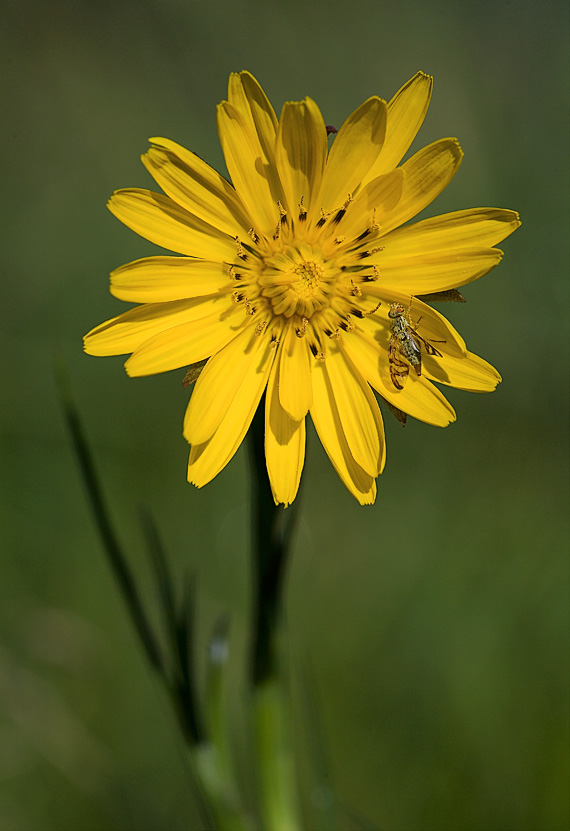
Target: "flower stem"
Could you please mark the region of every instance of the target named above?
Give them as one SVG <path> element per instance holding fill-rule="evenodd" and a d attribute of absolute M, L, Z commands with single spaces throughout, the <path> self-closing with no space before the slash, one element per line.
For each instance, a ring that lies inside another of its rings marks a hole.
<path fill-rule="evenodd" d="M 255 416 L 250 433 L 252 441 L 252 525 L 254 569 L 253 582 L 253 602 L 254 606 L 251 663 L 251 680 L 255 687 L 276 674 L 276 637 L 283 591 L 284 578 L 290 542 L 297 514 L 298 498 L 288 509 L 275 505 L 265 464 L 263 407 L 259 406 Z"/>
<path fill-rule="evenodd" d="M 265 464 L 263 407 L 259 407 L 254 419 L 251 431 L 253 458 L 252 473 L 253 608 L 250 678 L 251 682 L 258 786 L 262 825 L 265 831 L 296 831 L 301 828 L 298 813 L 298 800 L 291 740 L 291 727 L 287 686 L 280 671 L 277 638 L 280 621 L 286 565 L 297 512 L 298 500 L 288 509 L 275 505 Z"/>

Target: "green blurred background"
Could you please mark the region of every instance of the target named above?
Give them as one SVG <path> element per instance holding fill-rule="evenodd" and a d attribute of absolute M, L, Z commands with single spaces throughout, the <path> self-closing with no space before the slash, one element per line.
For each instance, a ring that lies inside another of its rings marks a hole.
<path fill-rule="evenodd" d="M 146 574 L 137 511 L 142 503 L 154 513 L 178 576 L 192 571 L 198 580 L 197 659 L 203 672 L 208 633 L 216 615 L 227 609 L 232 619 L 232 670 L 229 693 L 238 744 L 243 734 L 243 663 L 249 606 L 248 457 L 245 447 L 214 482 L 199 492 L 185 482 L 186 450 L 180 427 L 187 400 L 181 372 L 129 381 L 119 359 L 93 359 L 82 354 L 81 334 L 126 308 L 106 291 L 111 268 L 157 250 L 119 224 L 104 208 L 114 188 L 152 185 L 138 158 L 149 136 L 167 136 L 185 145 L 223 171 L 215 124 L 215 104 L 225 96 L 228 72 L 248 68 L 258 77 L 278 111 L 285 100 L 313 96 L 329 124 L 337 125 L 371 93 L 388 98 L 420 68 L 436 77 L 432 105 L 414 150 L 442 136 L 458 136 L 466 154 L 458 176 L 425 215 L 474 206 L 519 209 L 524 226 L 503 245 L 507 257 L 494 273 L 465 289 L 468 305 L 442 308 L 475 351 L 498 367 L 505 380 L 493 396 L 450 392 L 459 420 L 444 431 L 411 421 L 405 430 L 387 414 L 388 461 L 375 507 L 361 509 L 340 484 L 314 434 L 310 434 L 300 523 L 288 577 L 286 604 L 293 666 L 309 666 L 330 766 L 330 784 L 341 802 L 386 831 L 444 829 L 556 831 L 568 827 L 568 372 L 568 4 L 562 0 L 526 2 L 257 2 L 253 0 L 3 1 L 0 37 L 3 131 L 3 284 L 6 292 L 1 335 L 2 455 L 0 627 L 0 828 L 18 831 L 198 828 L 176 727 L 161 692 L 147 669 L 103 556 L 64 425 L 52 368 L 58 355 L 65 364 L 119 531 L 141 574 Z M 359 827 L 348 808 L 338 811 L 339 830 Z M 297 692 L 300 755 L 306 750 L 301 697 Z"/>

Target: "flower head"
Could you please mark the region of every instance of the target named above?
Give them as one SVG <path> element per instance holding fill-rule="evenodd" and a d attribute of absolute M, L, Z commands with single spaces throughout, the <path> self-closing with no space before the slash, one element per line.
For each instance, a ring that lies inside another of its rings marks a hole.
<path fill-rule="evenodd" d="M 146 239 L 184 256 L 152 256 L 122 266 L 111 274 L 111 291 L 117 298 L 142 304 L 95 328 L 85 338 L 85 350 L 94 356 L 132 353 L 125 365 L 129 376 L 142 376 L 191 365 L 189 380 L 197 379 L 184 420 L 184 434 L 191 446 L 187 478 L 199 487 L 210 481 L 235 455 L 265 391 L 265 444 L 267 467 L 276 503 L 290 504 L 295 498 L 304 461 L 306 416 L 309 412 L 328 456 L 345 485 L 361 504 L 373 503 L 385 458 L 384 429 L 375 391 L 404 424 L 406 414 L 441 427 L 456 419 L 454 411 L 433 381 L 471 391 L 492 391 L 501 378 L 493 367 L 467 350 L 461 335 L 425 300 L 462 299 L 455 288 L 483 276 L 499 262 L 503 253 L 494 246 L 520 225 L 516 212 L 485 208 L 460 211 L 403 226 L 445 189 L 461 162 L 462 152 L 456 139 L 439 139 L 399 165 L 425 117 L 433 80 L 420 72 L 388 102 L 373 96 L 352 113 L 331 140 L 320 110 L 311 99 L 284 104 L 279 120 L 257 81 L 247 72 L 230 75 L 228 98 L 218 107 L 218 129 L 231 184 L 194 154 L 167 139 L 154 138 L 142 161 L 166 196 L 142 189 L 119 190 L 108 203 L 115 216 Z"/>

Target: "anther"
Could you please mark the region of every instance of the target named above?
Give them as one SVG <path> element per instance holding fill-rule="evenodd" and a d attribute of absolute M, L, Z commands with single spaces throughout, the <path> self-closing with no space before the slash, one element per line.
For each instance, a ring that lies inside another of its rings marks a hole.
<path fill-rule="evenodd" d="M 303 222 L 306 220 L 307 214 L 307 210 L 304 206 L 303 201 L 304 201 L 304 197 L 302 195 L 298 206 L 299 210 L 299 221 Z"/>
<path fill-rule="evenodd" d="M 334 238 L 334 243 L 338 245 L 342 244 L 344 242 L 346 238 L 344 235 L 341 235 Z"/>
<path fill-rule="evenodd" d="M 350 280 L 351 286 L 350 294 L 357 297 L 361 297 L 362 295 L 362 291 L 359 286 L 356 285 L 352 279 Z"/>
<path fill-rule="evenodd" d="M 235 240 L 237 244 L 237 254 L 239 258 L 245 261 L 248 259 L 247 254 L 238 236 L 237 237 L 236 235 Z"/>
<path fill-rule="evenodd" d="M 287 223 L 287 213 L 280 202 L 281 201 L 277 201 L 277 206 L 280 214 L 275 231 L 274 230 L 273 239 L 278 240 L 281 234 L 282 226 Z"/>
<path fill-rule="evenodd" d="M 237 290 L 233 292 L 232 293 L 231 298 L 234 303 L 240 303 L 244 298 L 244 294 Z"/>
<path fill-rule="evenodd" d="M 253 227 L 248 230 L 248 233 L 254 243 L 256 244 L 258 243 L 260 238 L 259 236 Z"/>
<path fill-rule="evenodd" d="M 352 196 L 353 195 L 349 194 L 348 198 L 340 210 L 339 209 L 333 219 L 333 223 L 338 224 L 345 214 L 348 207 L 353 200 Z"/>
<path fill-rule="evenodd" d="M 334 213 L 334 210 L 325 211 L 322 207 L 321 210 L 321 216 L 317 223 L 317 227 L 319 228 L 323 226 L 331 215 Z"/>
<path fill-rule="evenodd" d="M 246 298 L 244 301 L 246 312 L 249 316 L 253 316 L 254 315 L 256 310 L 249 299 Z"/>
<path fill-rule="evenodd" d="M 307 331 L 308 327 L 308 318 L 303 317 L 301 321 L 301 325 L 295 329 L 296 336 L 300 338 L 304 337 Z"/>
<path fill-rule="evenodd" d="M 260 336 L 264 331 L 267 325 L 267 321 L 260 321 L 256 326 L 255 331 L 254 329 L 255 333 L 256 336 Z"/>
<path fill-rule="evenodd" d="M 377 311 L 382 304 L 380 300 L 377 305 L 372 309 L 363 313 L 363 316 L 367 316 L 372 315 Z"/>

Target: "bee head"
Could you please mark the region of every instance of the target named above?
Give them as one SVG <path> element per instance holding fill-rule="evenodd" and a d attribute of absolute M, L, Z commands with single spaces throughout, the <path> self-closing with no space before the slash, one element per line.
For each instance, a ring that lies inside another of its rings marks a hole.
<path fill-rule="evenodd" d="M 388 312 L 388 316 L 391 318 L 395 318 L 400 316 L 405 315 L 405 309 L 403 305 L 399 303 L 392 303 Z"/>

